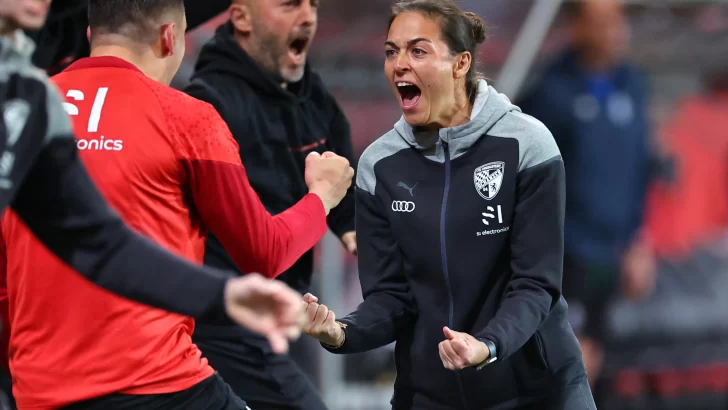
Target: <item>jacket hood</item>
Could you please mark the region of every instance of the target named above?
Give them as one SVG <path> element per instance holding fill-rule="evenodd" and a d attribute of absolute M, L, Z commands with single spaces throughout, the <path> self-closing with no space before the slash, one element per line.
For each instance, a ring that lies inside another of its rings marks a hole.
<path fill-rule="evenodd" d="M 277 76 L 265 71 L 236 41 L 233 35 L 233 26 L 229 21 L 219 26 L 211 40 L 203 46 L 198 58 L 192 80 L 199 76 L 212 73 L 221 73 L 241 79 L 249 86 L 272 98 L 291 101 L 300 101 L 308 99 L 311 93 L 312 74 L 307 61 L 302 80 L 297 83 L 289 84 L 287 89 L 281 87 L 283 80 Z"/>
<path fill-rule="evenodd" d="M 456 158 L 464 153 L 510 112 L 521 112 L 520 108 L 510 102 L 507 96 L 498 92 L 484 80 L 479 81 L 476 98 L 471 115 L 471 121 L 455 127 L 445 128 L 435 131 L 417 131 L 405 121 L 404 116 L 396 123 L 394 129 L 408 144 L 422 151 L 435 151 L 435 155 L 439 157 L 442 153 L 440 148 L 443 142 L 448 145 L 451 153 L 451 158 Z"/>

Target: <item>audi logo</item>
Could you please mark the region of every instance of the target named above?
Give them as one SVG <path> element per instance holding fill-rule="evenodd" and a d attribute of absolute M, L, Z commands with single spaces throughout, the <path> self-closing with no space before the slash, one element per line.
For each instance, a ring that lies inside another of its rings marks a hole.
<path fill-rule="evenodd" d="M 392 210 L 396 212 L 413 212 L 415 209 L 415 203 L 410 201 L 393 201 L 392 204 Z"/>

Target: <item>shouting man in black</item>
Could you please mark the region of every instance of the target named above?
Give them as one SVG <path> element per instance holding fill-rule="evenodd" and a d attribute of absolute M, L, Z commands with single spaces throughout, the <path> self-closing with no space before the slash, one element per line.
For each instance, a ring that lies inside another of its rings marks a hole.
<path fill-rule="evenodd" d="M 219 27 L 213 39 L 203 47 L 187 92 L 191 95 L 212 104 L 227 123 L 240 148 L 240 154 L 251 184 L 268 210 L 273 214 L 282 212 L 301 199 L 307 192 L 304 176 L 305 157 L 312 151 L 332 151 L 348 159 L 355 169 L 349 124 L 342 111 L 319 77 L 307 64 L 307 53 L 317 30 L 318 0 L 279 1 L 261 0 L 234 0 L 230 8 L 230 20 Z M 239 328 L 201 325 L 196 328 L 194 340 L 205 356 L 237 394 L 245 399 L 253 409 L 293 409 L 318 410 L 326 408 L 312 384 L 289 356 L 273 356 L 265 339 Z M 352 190 L 329 216 L 328 225 L 350 252 L 356 253 L 356 235 L 354 231 L 354 202 Z M 313 253 L 309 252 L 279 278 L 303 294 L 308 290 L 313 268 Z M 214 237 L 209 238 L 204 262 L 212 266 L 234 270 L 235 265 Z"/>

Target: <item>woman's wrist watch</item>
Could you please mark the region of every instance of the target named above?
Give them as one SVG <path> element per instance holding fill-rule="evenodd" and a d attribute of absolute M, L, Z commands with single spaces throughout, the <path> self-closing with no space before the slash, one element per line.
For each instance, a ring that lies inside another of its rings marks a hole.
<path fill-rule="evenodd" d="M 486 345 L 489 351 L 489 355 L 487 359 L 476 367 L 477 370 L 481 370 L 481 369 L 497 360 L 497 353 L 495 344 L 491 341 L 486 339 L 477 339 Z"/>

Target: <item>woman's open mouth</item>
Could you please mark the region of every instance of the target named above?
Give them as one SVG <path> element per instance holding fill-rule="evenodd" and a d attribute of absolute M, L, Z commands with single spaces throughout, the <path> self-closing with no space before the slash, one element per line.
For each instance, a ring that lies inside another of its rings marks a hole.
<path fill-rule="evenodd" d="M 421 95 L 421 91 L 419 87 L 411 83 L 407 82 L 397 82 L 396 84 L 401 100 L 402 109 L 407 110 L 413 109 L 418 103 L 420 99 Z"/>

